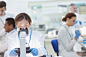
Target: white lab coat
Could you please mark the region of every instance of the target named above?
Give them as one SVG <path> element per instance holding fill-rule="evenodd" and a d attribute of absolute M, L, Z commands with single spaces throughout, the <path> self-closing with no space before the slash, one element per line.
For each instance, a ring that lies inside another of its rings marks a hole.
<path fill-rule="evenodd" d="M 6 12 L 4 16 L 0 16 L 0 31 L 4 29 L 4 26 L 6 18 L 10 17 L 13 18 L 14 18 L 14 15 L 7 13 Z"/>
<path fill-rule="evenodd" d="M 59 43 L 59 55 L 64 57 L 81 57 L 76 52 L 73 51 L 73 47 L 75 44 L 76 43 L 76 40 L 75 39 L 71 40 L 71 38 L 66 29 L 67 28 L 70 34 L 73 35 L 72 31 L 71 30 L 70 27 L 66 26 L 66 25 L 63 26 L 60 29 L 58 34 L 58 43 Z M 65 28 L 65 27 L 67 27 Z M 65 26 L 65 27 L 64 26 Z M 74 37 L 73 38 L 74 38 Z"/>
<path fill-rule="evenodd" d="M 13 32 L 15 30 L 13 30 L 8 33 L 4 30 L 4 29 L 0 31 L 0 52 L 5 52 L 8 48 L 8 38 L 7 38 L 9 34 Z"/>
<path fill-rule="evenodd" d="M 0 31 L 0 52 L 4 52 L 8 49 L 7 44 L 8 44 L 7 39 L 6 37 L 7 33 L 5 30 L 1 30 L 3 31 Z"/>
<path fill-rule="evenodd" d="M 29 43 L 30 48 L 37 48 L 38 50 L 38 56 L 45 55 L 47 55 L 46 49 L 44 47 L 44 39 L 45 39 L 44 35 L 37 31 L 32 31 L 31 40 L 30 41 L 30 45 Z M 10 57 L 9 54 L 12 49 L 19 48 L 20 46 L 20 41 L 18 37 L 18 31 L 16 31 L 14 32 L 10 34 L 9 33 L 8 40 L 8 50 L 5 54 L 5 57 Z M 29 34 L 26 38 L 28 44 L 29 40 L 30 36 L 29 37 L 30 33 L 29 32 Z M 28 56 L 32 57 L 34 56 L 30 53 L 26 55 L 30 55 Z M 26 46 L 27 46 L 27 45 L 26 44 Z"/>

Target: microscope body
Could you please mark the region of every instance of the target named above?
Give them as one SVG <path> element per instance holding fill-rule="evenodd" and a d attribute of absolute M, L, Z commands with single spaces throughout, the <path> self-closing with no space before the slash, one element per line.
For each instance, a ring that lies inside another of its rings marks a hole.
<path fill-rule="evenodd" d="M 18 35 L 20 38 L 20 48 L 15 48 L 17 49 L 16 54 L 17 52 L 18 56 L 22 57 L 26 57 L 26 53 L 30 53 L 31 52 L 30 47 L 26 47 L 26 39 L 25 39 L 28 34 L 28 29 L 27 28 L 25 29 L 20 29 L 19 33 L 18 31 Z"/>
<path fill-rule="evenodd" d="M 22 31 L 21 33 L 20 31 L 20 57 L 26 57 L 26 41 L 25 40 L 26 36 L 26 32 Z"/>

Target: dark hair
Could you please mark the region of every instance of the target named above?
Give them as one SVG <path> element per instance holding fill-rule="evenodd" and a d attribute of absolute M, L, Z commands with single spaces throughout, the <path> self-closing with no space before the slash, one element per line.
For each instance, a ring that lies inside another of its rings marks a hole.
<path fill-rule="evenodd" d="M 6 2 L 4 1 L 0 1 L 0 8 L 5 7 L 6 9 Z"/>
<path fill-rule="evenodd" d="M 21 13 L 19 14 L 15 17 L 15 25 L 20 21 L 24 19 L 28 21 L 30 25 L 31 19 L 28 14 L 24 13 Z"/>
<path fill-rule="evenodd" d="M 6 21 L 8 21 L 8 25 L 11 25 L 12 24 L 15 29 L 15 22 L 14 18 L 7 18 Z"/>
<path fill-rule="evenodd" d="M 75 17 L 77 16 L 73 13 L 67 13 L 66 16 L 61 20 L 66 22 L 67 18 L 72 19 L 70 18 Z"/>
<path fill-rule="evenodd" d="M 73 4 L 68 5 L 70 6 L 77 5 L 75 4 L 71 3 Z"/>

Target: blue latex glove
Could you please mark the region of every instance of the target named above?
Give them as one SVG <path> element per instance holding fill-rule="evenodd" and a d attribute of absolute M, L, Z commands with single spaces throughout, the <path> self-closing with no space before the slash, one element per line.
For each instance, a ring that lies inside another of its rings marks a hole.
<path fill-rule="evenodd" d="M 9 55 L 10 56 L 17 56 L 17 53 L 15 51 L 18 49 L 15 49 L 11 50 L 11 51 Z"/>
<path fill-rule="evenodd" d="M 86 39 L 83 40 L 86 41 Z"/>
<path fill-rule="evenodd" d="M 37 56 L 38 54 L 38 49 L 34 48 L 32 48 L 30 49 L 33 51 L 29 52 L 33 54 L 33 56 Z"/>
<path fill-rule="evenodd" d="M 79 24 L 82 25 L 82 23 L 83 22 L 79 21 Z"/>
<path fill-rule="evenodd" d="M 79 21 L 75 21 L 75 24 L 77 24 L 77 22 L 79 22 L 80 25 L 82 25 L 82 23 L 83 22 Z"/>
<path fill-rule="evenodd" d="M 75 38 L 77 38 L 78 39 L 81 34 L 79 30 L 76 30 L 75 33 Z"/>
<path fill-rule="evenodd" d="M 86 39 L 84 39 L 83 44 L 86 44 Z"/>
<path fill-rule="evenodd" d="M 75 21 L 75 23 L 76 25 L 78 21 Z"/>

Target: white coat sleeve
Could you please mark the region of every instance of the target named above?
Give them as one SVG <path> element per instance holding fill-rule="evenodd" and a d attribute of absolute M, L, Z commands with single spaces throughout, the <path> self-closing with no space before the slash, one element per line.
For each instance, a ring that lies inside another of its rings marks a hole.
<path fill-rule="evenodd" d="M 0 52 L 3 52 L 7 50 L 8 46 L 7 43 L 8 45 L 7 41 L 7 37 L 5 36 L 8 35 L 4 33 L 6 33 L 4 29 L 1 31 L 0 32 L 0 39 L 1 37 L 0 44 Z"/>
<path fill-rule="evenodd" d="M 0 42 L 0 52 L 5 52 L 8 48 L 8 44 L 7 37 L 4 41 Z"/>
<path fill-rule="evenodd" d="M 5 53 L 4 56 L 9 57 L 11 57 L 9 55 L 11 50 L 15 49 L 15 45 L 13 44 L 17 44 L 15 40 L 16 36 L 14 35 L 17 33 L 13 32 L 11 33 L 7 36 L 8 38 L 8 49 Z"/>
<path fill-rule="evenodd" d="M 13 42 L 13 37 L 8 35 L 8 50 L 5 52 L 4 57 L 11 57 L 9 55 L 11 50 L 14 49 L 14 43 L 13 45 L 14 40 Z"/>
<path fill-rule="evenodd" d="M 14 49 L 14 40 L 13 42 L 14 38 L 13 40 L 14 37 L 12 36 L 8 36 L 8 50 L 10 50 Z"/>
<path fill-rule="evenodd" d="M 81 43 L 84 41 L 84 38 L 80 36 L 79 37 L 78 42 Z"/>
<path fill-rule="evenodd" d="M 5 29 L 4 29 L 0 31 L 0 36 L 1 38 L 4 34 L 5 36 L 6 31 L 5 33 Z"/>
<path fill-rule="evenodd" d="M 65 49 L 68 51 L 72 50 L 72 49 L 75 44 L 76 40 L 75 39 L 71 40 L 71 42 L 68 41 L 67 31 L 63 29 L 59 31 L 60 40 L 62 43 Z"/>
<path fill-rule="evenodd" d="M 44 42 L 45 36 L 39 32 L 37 37 L 38 39 L 36 42 L 36 47 L 38 50 L 38 56 L 45 55 L 47 55 L 47 52 L 44 46 Z M 39 35 L 39 33 L 40 33 L 40 34 Z"/>

